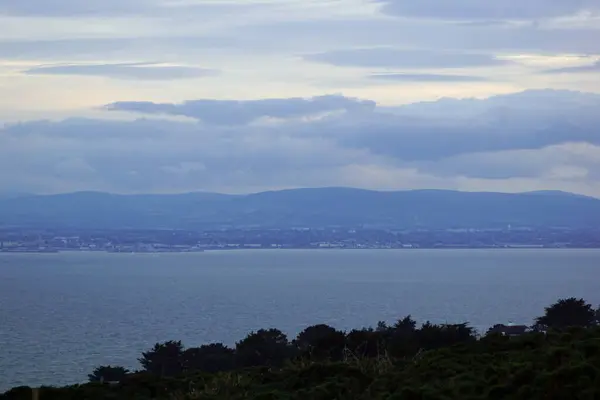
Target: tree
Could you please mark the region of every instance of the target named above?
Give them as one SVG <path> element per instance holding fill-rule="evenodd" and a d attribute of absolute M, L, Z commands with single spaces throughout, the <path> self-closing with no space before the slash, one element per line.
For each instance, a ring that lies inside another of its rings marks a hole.
<path fill-rule="evenodd" d="M 417 336 L 416 321 L 414 321 L 410 315 L 397 321 L 389 330 L 390 334 L 388 340 L 388 344 L 387 348 L 390 355 L 396 358 L 401 358 L 414 355 L 419 349 Z"/>
<path fill-rule="evenodd" d="M 301 355 L 316 360 L 324 360 L 339 361 L 343 358 L 343 353 L 346 341 L 346 337 L 345 333 L 327 325 L 322 324 L 309 327 L 302 331 L 293 342 L 293 343 L 299 351 Z"/>
<path fill-rule="evenodd" d="M 393 330 L 398 332 L 398 331 L 410 333 L 414 333 L 416 330 L 416 321 L 412 319 L 412 315 L 409 315 L 404 318 L 397 321 L 393 326 Z"/>
<path fill-rule="evenodd" d="M 151 350 L 142 354 L 142 358 L 138 360 L 141 364 L 144 370 L 153 374 L 160 376 L 173 376 L 181 373 L 183 369 L 183 361 L 182 357 L 184 348 L 181 341 L 167 341 L 167 342 L 155 344 Z"/>
<path fill-rule="evenodd" d="M 101 381 L 108 382 L 120 382 L 129 372 L 128 370 L 122 367 L 112 366 L 101 366 L 96 368 L 92 373 L 88 375 L 89 382 L 97 382 Z"/>
<path fill-rule="evenodd" d="M 595 313 L 595 323 L 596 325 L 600 325 L 600 306 L 599 306 Z"/>
<path fill-rule="evenodd" d="M 220 343 L 213 344 L 205 345 L 198 348 L 189 348 L 182 353 L 183 366 L 184 371 L 200 371 L 212 373 L 234 370 L 235 364 L 235 351 L 232 349 Z"/>
<path fill-rule="evenodd" d="M 363 358 L 363 357 L 372 358 L 385 354 L 386 345 L 385 341 L 387 337 L 388 333 L 374 330 L 371 328 L 368 329 L 364 328 L 359 330 L 355 329 L 348 333 L 346 339 L 347 347 L 356 357 Z"/>
<path fill-rule="evenodd" d="M 281 366 L 285 360 L 291 357 L 292 353 L 291 348 L 286 335 L 278 329 L 269 329 L 250 333 L 248 336 L 236 344 L 236 356 L 237 362 L 241 367 L 264 366 Z"/>
<path fill-rule="evenodd" d="M 475 330 L 466 323 L 458 324 L 450 324 L 438 325 L 432 324 L 428 321 L 418 330 L 417 335 L 420 347 L 427 350 L 435 349 L 450 346 L 461 343 L 471 342 L 477 340 Z"/>
<path fill-rule="evenodd" d="M 586 303 L 584 299 L 569 298 L 559 300 L 550 306 L 545 308 L 545 313 L 543 316 L 536 318 L 536 325 L 541 326 L 547 329 L 563 329 L 569 327 L 589 327 L 595 325 L 596 317 L 596 312 L 591 305 Z"/>
<path fill-rule="evenodd" d="M 390 328 L 385 321 L 379 321 L 375 330 L 378 332 L 388 332 Z"/>

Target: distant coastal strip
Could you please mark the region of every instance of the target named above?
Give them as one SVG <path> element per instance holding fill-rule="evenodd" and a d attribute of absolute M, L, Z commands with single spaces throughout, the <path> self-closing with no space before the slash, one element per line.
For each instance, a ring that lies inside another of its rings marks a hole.
<path fill-rule="evenodd" d="M 401 250 L 422 249 L 515 249 L 600 248 L 600 224 L 598 227 L 586 229 L 544 228 L 464 229 L 419 230 L 356 228 L 282 229 L 236 229 L 212 231 L 192 230 L 131 230 L 127 229 L 107 230 L 101 229 L 79 230 L 57 228 L 41 230 L 22 228 L 0 228 L 0 252 L 13 253 L 51 253 L 71 251 L 99 251 L 117 253 L 171 253 L 236 250 L 267 250 L 306 249 L 320 250 L 395 249 Z"/>

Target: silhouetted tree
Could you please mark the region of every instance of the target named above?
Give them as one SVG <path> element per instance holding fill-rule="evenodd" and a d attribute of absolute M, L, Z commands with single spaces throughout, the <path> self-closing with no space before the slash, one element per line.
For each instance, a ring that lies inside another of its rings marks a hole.
<path fill-rule="evenodd" d="M 393 325 L 392 329 L 397 332 L 403 332 L 414 333 L 416 330 L 416 321 L 412 319 L 411 315 L 409 315 L 404 318 L 399 320 Z"/>
<path fill-rule="evenodd" d="M 275 329 L 269 329 L 250 333 L 248 336 L 236 344 L 236 359 L 238 364 L 243 367 L 260 366 L 281 366 L 285 360 L 292 356 L 292 349 L 285 334 L 279 330 Z"/>
<path fill-rule="evenodd" d="M 168 341 L 163 343 L 158 343 L 149 351 L 142 354 L 142 358 L 138 360 L 141 364 L 144 370 L 153 374 L 161 376 L 173 376 L 181 373 L 183 369 L 183 361 L 182 357 L 184 348 L 181 341 Z"/>
<path fill-rule="evenodd" d="M 477 333 L 474 328 L 470 327 L 468 323 L 461 323 L 459 324 L 447 324 L 443 325 L 443 329 L 447 342 L 449 346 L 456 344 L 471 342 L 477 340 Z"/>
<path fill-rule="evenodd" d="M 420 347 L 427 350 L 450 346 L 461 343 L 471 342 L 477 339 L 474 328 L 469 327 L 467 323 L 459 324 L 450 324 L 438 325 L 432 324 L 428 321 L 418 330 L 417 335 Z"/>
<path fill-rule="evenodd" d="M 35 391 L 41 400 L 89 400 L 210 399 L 214 400 L 253 399 L 497 399 L 600 399 L 599 371 L 600 359 L 600 329 L 575 327 L 546 333 L 527 333 L 516 339 L 494 334 L 485 337 L 478 341 L 429 352 L 404 362 L 378 362 L 336 363 L 322 362 L 300 363 L 282 368 L 264 368 L 240 369 L 228 374 L 183 374 L 175 379 L 160 379 L 148 372 L 129 374 L 116 386 L 92 384 L 57 387 L 43 387 Z M 469 328 L 466 324 L 452 325 L 425 324 L 425 328 L 416 329 L 416 333 L 432 333 L 431 337 L 450 341 L 470 340 Z M 30 387 L 18 387 L 0 395 L 0 400 L 31 400 L 33 392 Z M 361 329 L 358 333 L 376 336 L 381 333 L 373 329 Z M 225 347 L 218 345 L 213 349 Z"/>
<path fill-rule="evenodd" d="M 114 366 L 101 366 L 96 368 L 92 373 L 88 375 L 89 382 L 96 382 L 100 381 L 111 382 L 118 382 L 122 380 L 129 372 L 128 370 L 122 367 Z"/>
<path fill-rule="evenodd" d="M 376 357 L 385 354 L 386 348 L 385 340 L 387 336 L 386 332 L 377 331 L 370 328 L 364 328 L 359 330 L 353 330 L 348 333 L 346 337 L 347 348 L 357 357 L 361 358 L 365 357 L 370 358 Z"/>
<path fill-rule="evenodd" d="M 591 304 L 586 303 L 584 299 L 571 298 L 559 300 L 550 306 L 545 308 L 545 313 L 543 316 L 536 318 L 536 325 L 550 329 L 563 329 L 569 327 L 589 327 L 595 325 L 596 321 L 596 313 Z"/>
<path fill-rule="evenodd" d="M 346 341 L 346 337 L 345 333 L 327 325 L 322 324 L 309 327 L 302 331 L 293 342 L 293 343 L 299 351 L 301 356 L 310 358 L 316 360 L 326 360 L 338 361 L 342 359 Z"/>
<path fill-rule="evenodd" d="M 418 340 L 420 348 L 429 349 L 434 349 L 442 346 L 443 341 L 442 338 L 442 327 L 438 325 L 433 324 L 427 320 L 421 327 L 418 331 Z"/>
<path fill-rule="evenodd" d="M 213 373 L 233 370 L 235 366 L 235 352 L 234 350 L 219 343 L 215 344 L 204 345 L 197 348 L 189 348 L 182 353 L 183 366 L 184 371 L 192 371 L 194 370 Z"/>
<path fill-rule="evenodd" d="M 387 348 L 390 356 L 397 358 L 401 358 L 414 355 L 419 350 L 419 345 L 417 336 L 416 321 L 415 322 L 410 315 L 399 320 L 389 329 L 389 336 L 387 340 L 388 345 Z"/>
<path fill-rule="evenodd" d="M 487 330 L 485 336 L 494 336 L 498 335 L 500 336 L 504 336 L 502 333 L 503 331 L 506 327 L 506 325 L 502 324 L 495 324 Z"/>
<path fill-rule="evenodd" d="M 385 332 L 389 331 L 390 328 L 385 321 L 379 321 L 377 324 L 376 331 L 379 332 Z"/>

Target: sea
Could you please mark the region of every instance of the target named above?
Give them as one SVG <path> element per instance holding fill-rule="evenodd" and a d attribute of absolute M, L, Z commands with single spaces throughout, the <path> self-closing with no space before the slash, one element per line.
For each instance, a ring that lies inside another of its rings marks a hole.
<path fill-rule="evenodd" d="M 596 306 L 600 303 L 600 250 L 507 249 L 503 250 L 255 250 L 168 254 L 118 254 L 91 252 L 44 254 L 0 254 L 0 393 L 14 386 L 64 385 L 84 382 L 88 374 L 98 365 L 120 365 L 136 370 L 140 354 L 158 342 L 180 339 L 188 347 L 215 342 L 233 345 L 250 332 L 263 328 L 279 328 L 292 338 L 304 328 L 313 324 L 325 323 L 344 330 L 376 325 L 378 321 L 392 322 L 409 314 L 419 322 L 450 323 L 468 322 L 482 333 L 495 323 L 531 324 L 535 317 L 543 314 L 544 308 L 560 298 L 580 296 Z"/>

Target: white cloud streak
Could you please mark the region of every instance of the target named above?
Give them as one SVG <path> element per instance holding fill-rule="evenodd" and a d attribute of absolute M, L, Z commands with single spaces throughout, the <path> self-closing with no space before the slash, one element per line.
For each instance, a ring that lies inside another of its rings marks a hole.
<path fill-rule="evenodd" d="M 123 63 L 119 64 L 100 64 L 78 65 L 54 65 L 37 67 L 25 70 L 24 73 L 31 75 L 68 75 L 97 76 L 122 79 L 161 80 L 184 79 L 196 78 L 216 75 L 218 71 L 196 67 L 182 66 L 159 65 L 151 63 Z"/>

